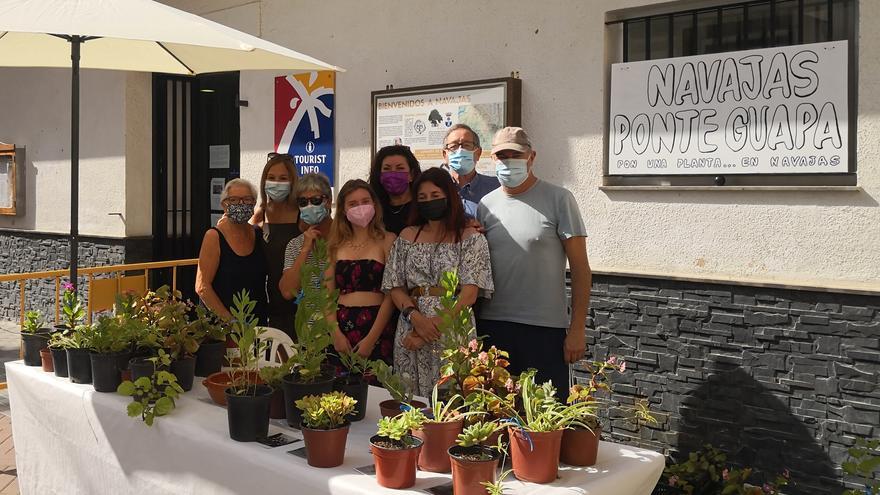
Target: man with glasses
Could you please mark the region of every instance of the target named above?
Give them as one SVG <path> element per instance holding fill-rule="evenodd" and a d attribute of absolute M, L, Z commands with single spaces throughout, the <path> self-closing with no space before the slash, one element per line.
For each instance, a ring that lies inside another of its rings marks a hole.
<path fill-rule="evenodd" d="M 551 380 L 564 400 L 568 395 L 569 376 L 568 365 L 584 357 L 586 346 L 585 326 L 591 283 L 591 274 L 586 253 L 586 230 L 574 197 L 570 191 L 537 178 L 533 172 L 536 154 L 525 131 L 517 127 L 508 127 L 498 131 L 493 139 L 492 156 L 501 188 L 486 195 L 479 205 L 477 219 L 484 228 L 489 245 L 495 291 L 491 299 L 484 301 L 478 312 L 477 331 L 487 337 L 486 343 L 510 352 L 510 373 L 517 374 L 530 368 L 537 368 L 539 381 Z M 568 303 L 566 291 L 566 261 L 571 271 L 571 309 Z"/>
<path fill-rule="evenodd" d="M 482 152 L 479 136 L 469 126 L 462 124 L 455 124 L 448 130 L 444 142 L 443 156 L 445 163 L 449 168 L 452 176 L 458 187 L 466 215 L 471 218 L 476 218 L 478 204 L 485 195 L 499 187 L 499 182 L 497 178 L 479 174 L 475 168 Z"/>

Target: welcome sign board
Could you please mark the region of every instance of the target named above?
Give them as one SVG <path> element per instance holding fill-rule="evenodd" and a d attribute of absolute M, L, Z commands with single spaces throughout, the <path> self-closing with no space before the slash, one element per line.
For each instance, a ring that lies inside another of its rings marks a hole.
<path fill-rule="evenodd" d="M 848 172 L 847 41 L 832 42 L 617 64 L 612 65 L 608 165 L 608 175 L 660 175 L 838 173 Z"/>

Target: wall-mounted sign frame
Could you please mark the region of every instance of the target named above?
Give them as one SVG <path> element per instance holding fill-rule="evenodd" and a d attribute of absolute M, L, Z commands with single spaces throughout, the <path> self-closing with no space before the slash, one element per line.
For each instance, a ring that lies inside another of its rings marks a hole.
<path fill-rule="evenodd" d="M 384 90 L 372 92 L 372 116 L 371 141 L 373 153 L 384 146 L 400 144 L 410 147 L 423 168 L 442 165 L 443 161 L 442 154 L 443 140 L 449 127 L 461 123 L 469 125 L 478 133 L 483 150 L 489 150 L 494 133 L 502 127 L 521 125 L 521 79 L 511 77 L 504 78 Z M 494 174 L 489 152 L 485 151 L 476 167 L 479 172 Z"/>
<path fill-rule="evenodd" d="M 849 185 L 855 181 L 853 88 L 850 70 L 851 55 L 847 40 L 615 64 L 611 65 L 605 173 L 605 185 L 628 184 L 693 185 L 704 183 L 720 185 Z"/>
<path fill-rule="evenodd" d="M 19 162 L 14 144 L 6 144 L 0 143 L 0 215 L 11 216 L 15 216 L 19 214 L 18 203 L 18 196 L 20 184 L 20 172 L 18 166 Z"/>

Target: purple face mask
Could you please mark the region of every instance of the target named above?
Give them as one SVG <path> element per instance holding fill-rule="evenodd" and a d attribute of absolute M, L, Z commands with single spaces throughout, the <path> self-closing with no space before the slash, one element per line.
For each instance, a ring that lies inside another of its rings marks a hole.
<path fill-rule="evenodd" d="M 409 171 L 387 171 L 380 174 L 380 182 L 389 195 L 396 196 L 403 194 L 408 189 L 410 176 Z"/>

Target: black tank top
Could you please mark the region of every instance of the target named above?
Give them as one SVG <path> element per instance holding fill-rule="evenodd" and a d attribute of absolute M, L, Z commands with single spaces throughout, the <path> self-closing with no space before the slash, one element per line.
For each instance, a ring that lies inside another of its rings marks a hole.
<path fill-rule="evenodd" d="M 264 224 L 264 232 L 260 239 L 267 264 L 268 274 L 267 288 L 268 300 L 267 312 L 270 326 L 283 330 L 290 335 L 294 335 L 294 323 L 297 306 L 294 300 L 286 300 L 282 295 L 278 287 L 283 271 L 285 250 L 291 240 L 301 234 L 298 223 Z"/>
<path fill-rule="evenodd" d="M 213 289 L 227 309 L 231 309 L 233 305 L 233 295 L 245 288 L 249 293 L 250 299 L 256 301 L 254 313 L 258 318 L 261 325 L 266 325 L 266 279 L 267 275 L 266 262 L 260 239 L 262 233 L 258 227 L 254 227 L 255 235 L 253 251 L 246 256 L 240 256 L 233 251 L 220 230 L 212 227 L 218 233 L 220 242 L 220 262 L 212 284 Z"/>

